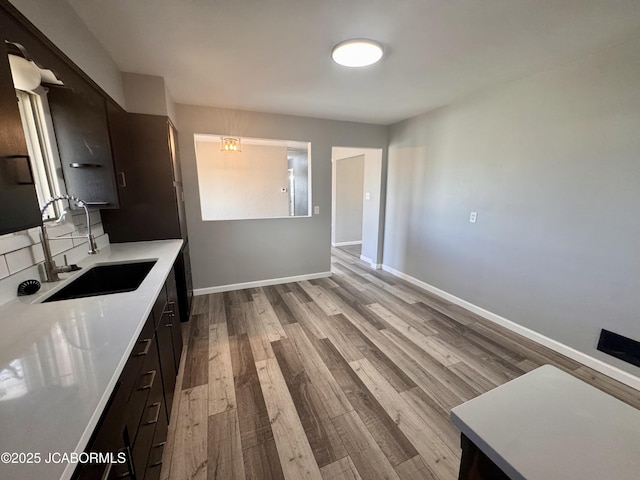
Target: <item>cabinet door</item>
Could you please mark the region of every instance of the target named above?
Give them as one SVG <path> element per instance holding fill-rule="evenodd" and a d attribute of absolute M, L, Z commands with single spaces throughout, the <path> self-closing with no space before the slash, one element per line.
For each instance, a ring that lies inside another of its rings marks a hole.
<path fill-rule="evenodd" d="M 149 394 L 143 411 L 140 420 L 136 436 L 133 442 L 132 455 L 135 473 L 137 479 L 144 479 L 148 463 L 157 425 L 164 421 L 163 416 L 165 416 L 165 405 L 162 382 L 159 377 L 149 387 Z M 156 362 L 158 362 L 157 351 L 156 352 Z M 160 364 L 155 367 L 161 369 Z"/>
<path fill-rule="evenodd" d="M 168 131 L 169 151 L 172 163 L 176 204 L 181 238 L 187 240 L 187 228 L 185 207 L 184 200 L 184 194 L 181 171 L 179 150 L 177 138 L 178 132 L 170 121 L 168 123 Z"/>
<path fill-rule="evenodd" d="M 48 94 L 48 98 L 67 192 L 83 200 L 89 205 L 94 205 L 103 208 L 114 208 L 118 206 L 118 197 L 115 179 L 107 118 L 106 104 L 104 98 L 97 94 L 87 92 L 76 92 L 68 88 L 52 87 Z"/>
<path fill-rule="evenodd" d="M 189 247 L 188 241 L 186 241 L 181 253 L 176 261 L 175 268 L 177 287 L 178 308 L 177 310 L 180 321 L 185 322 L 189 320 L 191 304 L 193 293 Z"/>
<path fill-rule="evenodd" d="M 167 325 L 171 328 L 173 343 L 173 348 L 176 373 L 179 367 L 183 345 L 181 327 L 181 320 L 178 299 L 178 291 L 176 281 L 176 275 L 177 271 L 175 267 L 171 272 L 167 280 L 166 288 L 167 292 L 169 316 Z"/>
<path fill-rule="evenodd" d="M 133 469 L 129 436 L 125 426 L 124 412 L 126 408 L 128 393 L 119 379 L 100 421 L 93 434 L 86 451 L 102 454 L 111 454 L 112 463 L 106 462 L 87 463 L 78 466 L 73 476 L 74 480 L 114 479 L 119 478 L 128 478 L 132 475 Z"/>
<path fill-rule="evenodd" d="M 107 210 L 102 213 L 103 225 L 112 243 L 147 240 L 170 239 L 181 238 L 181 230 L 178 212 L 175 173 L 170 153 L 170 147 L 167 135 L 167 118 L 162 116 L 130 113 L 127 117 L 127 127 L 130 138 L 129 151 L 125 162 L 117 161 L 117 177 L 120 183 L 119 189 L 122 194 L 121 208 L 114 210 Z"/>
<path fill-rule="evenodd" d="M 7 50 L 5 42 L 1 40 L 0 45 L 0 235 L 33 227 L 41 224 L 41 217 L 25 139 L 7 54 Z"/>
<path fill-rule="evenodd" d="M 165 412 L 162 413 L 166 416 L 167 421 L 169 421 L 172 406 L 177 373 L 175 366 L 172 333 L 172 322 L 169 310 L 165 310 L 159 322 L 157 333 L 157 341 L 165 400 Z"/>
<path fill-rule="evenodd" d="M 128 116 L 127 112 L 109 100 L 107 103 L 107 118 L 109 130 L 109 135 L 114 166 L 120 207 L 134 203 L 126 196 L 133 192 L 127 188 L 127 179 L 126 170 L 132 161 L 132 138 L 128 122 Z"/>

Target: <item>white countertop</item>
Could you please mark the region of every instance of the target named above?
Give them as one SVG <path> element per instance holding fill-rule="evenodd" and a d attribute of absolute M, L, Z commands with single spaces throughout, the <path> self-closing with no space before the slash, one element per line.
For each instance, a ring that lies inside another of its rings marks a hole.
<path fill-rule="evenodd" d="M 50 452 L 67 453 L 83 451 L 98 421 L 119 376 L 181 248 L 181 239 L 109 245 L 79 264 L 85 268 L 93 264 L 149 259 L 158 260 L 137 291 L 47 303 L 36 303 L 67 284 L 68 280 L 45 285 L 36 295 L 19 298 L 0 307 L 0 452 L 32 452 L 41 454 L 42 463 L 25 465 L 0 463 L 0 477 L 4 480 L 69 479 L 76 465 L 64 464 L 44 464 Z M 82 274 L 84 268 L 67 278 L 72 279 Z"/>
<path fill-rule="evenodd" d="M 545 365 L 451 410 L 451 419 L 456 426 L 512 479 L 543 480 L 591 480 L 635 480 L 640 478 L 640 411 L 554 367 Z"/>

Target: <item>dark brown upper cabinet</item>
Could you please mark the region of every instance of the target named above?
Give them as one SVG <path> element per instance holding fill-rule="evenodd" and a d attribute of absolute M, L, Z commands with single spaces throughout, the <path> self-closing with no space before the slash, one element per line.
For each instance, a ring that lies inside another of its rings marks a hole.
<path fill-rule="evenodd" d="M 48 94 L 49 104 L 62 168 L 67 191 L 80 198 L 90 205 L 102 208 L 112 208 L 118 206 L 118 197 L 114 173 L 105 99 L 95 92 L 78 92 L 62 87 L 50 87 Z"/>
<path fill-rule="evenodd" d="M 187 239 L 185 212 L 175 128 L 167 117 L 147 114 L 127 114 L 127 131 L 130 141 L 128 151 L 116 156 L 116 174 L 121 204 L 119 209 L 102 212 L 103 225 L 110 237 L 110 241 L 115 243 L 133 241 L 168 239 Z"/>
<path fill-rule="evenodd" d="M 116 185 L 105 101 L 114 102 L 91 79 L 6 0 L 0 0 L 0 234 L 23 230 L 41 224 L 40 207 L 38 201 L 35 182 L 24 133 L 8 58 L 8 53 L 21 55 L 42 69 L 50 70 L 54 77 L 62 81 L 65 87 L 42 84 L 49 89 L 50 102 L 57 145 L 51 145 L 58 151 L 67 192 L 102 208 L 114 208 L 118 206 L 118 194 Z"/>
<path fill-rule="evenodd" d="M 0 45 L 0 235 L 30 228 L 41 224 L 41 217 L 26 143 L 18 108 L 17 101 L 9 64 L 6 45 L 3 41 Z"/>
<path fill-rule="evenodd" d="M 102 211 L 102 223 L 112 243 L 149 240 L 174 239 L 184 239 L 185 244 L 176 262 L 177 294 L 181 319 L 188 321 L 192 294 L 192 284 L 182 182 L 176 129 L 167 117 L 143 114 L 125 114 L 125 119 L 116 109 L 109 109 L 110 122 L 117 128 L 112 129 L 112 141 L 114 150 L 120 202 L 120 208 Z"/>

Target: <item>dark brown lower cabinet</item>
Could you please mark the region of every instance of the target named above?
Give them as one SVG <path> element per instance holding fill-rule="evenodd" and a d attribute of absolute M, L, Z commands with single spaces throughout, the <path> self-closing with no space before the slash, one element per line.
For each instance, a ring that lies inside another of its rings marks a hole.
<path fill-rule="evenodd" d="M 179 324 L 182 321 L 189 321 L 184 316 L 180 301 L 180 291 L 178 279 L 177 266 L 174 274 L 170 274 L 166 282 L 168 319 L 165 325 L 171 328 L 173 342 L 174 360 L 177 373 L 180 362 L 183 344 L 182 337 L 181 328 Z M 177 321 L 178 325 L 174 325 Z"/>
<path fill-rule="evenodd" d="M 103 480 L 121 478 L 136 480 L 157 480 L 160 476 L 162 461 L 173 400 L 176 377 L 182 349 L 182 339 L 179 314 L 175 289 L 175 274 L 173 268 L 156 301 L 152 313 L 147 320 L 112 394 L 108 404 L 86 450 L 103 456 L 98 462 L 79 465 L 74 474 L 75 480 Z M 108 453 L 113 457 L 113 462 L 103 461 Z"/>
<path fill-rule="evenodd" d="M 467 437 L 461 433 L 461 440 L 462 456 L 458 480 L 509 480 L 509 477 L 491 460 Z"/>

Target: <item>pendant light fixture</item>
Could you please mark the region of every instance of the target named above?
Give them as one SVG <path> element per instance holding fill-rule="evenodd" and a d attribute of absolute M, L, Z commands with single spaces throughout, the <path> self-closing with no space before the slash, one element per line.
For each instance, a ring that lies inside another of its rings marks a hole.
<path fill-rule="evenodd" d="M 241 142 L 239 137 L 221 137 L 221 151 L 241 152 Z"/>

